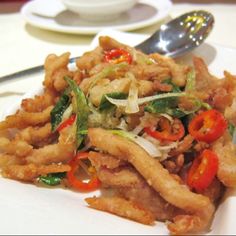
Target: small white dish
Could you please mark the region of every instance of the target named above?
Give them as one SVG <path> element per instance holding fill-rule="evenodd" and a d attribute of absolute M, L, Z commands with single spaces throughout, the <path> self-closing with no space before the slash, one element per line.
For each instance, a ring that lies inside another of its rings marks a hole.
<path fill-rule="evenodd" d="M 61 0 L 61 2 L 65 5 L 67 9 L 73 12 L 78 13 L 80 18 L 89 21 L 105 21 L 117 19 L 121 14 L 122 13 L 127 11 L 134 7 L 134 5 L 139 1 L 137 0 L 86 0 L 88 1 L 80 0 Z"/>
<path fill-rule="evenodd" d="M 21 14 L 28 23 L 34 26 L 44 29 L 60 32 L 66 33 L 81 34 L 95 34 L 102 30 L 107 29 L 113 29 L 117 30 L 126 31 L 133 30 L 145 27 L 156 23 L 167 17 L 170 11 L 172 4 L 170 0 L 139 0 L 135 6 L 129 10 L 123 13 L 116 19 L 104 22 L 95 21 L 93 22 L 84 20 L 79 17 L 79 15 L 70 11 L 63 9 L 63 5 L 60 1 L 56 0 L 34 0 L 26 3 L 21 10 Z M 52 10 L 52 5 L 56 7 Z"/>
<path fill-rule="evenodd" d="M 31 12 L 40 16 L 51 18 L 56 17 L 59 13 L 64 11 L 66 10 L 66 6 L 59 0 L 50 0 L 50 4 L 48 4 L 48 0 L 36 0 L 32 1 L 28 2 L 30 3 L 26 3 L 26 7 L 28 8 L 29 7 Z"/>

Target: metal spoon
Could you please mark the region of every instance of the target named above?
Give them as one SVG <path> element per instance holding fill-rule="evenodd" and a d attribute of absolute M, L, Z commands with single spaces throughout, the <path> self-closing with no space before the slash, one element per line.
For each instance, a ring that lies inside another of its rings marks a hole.
<path fill-rule="evenodd" d="M 193 11 L 180 16 L 172 20 L 168 23 L 161 26 L 159 30 L 155 32 L 152 36 L 140 44 L 134 47 L 147 54 L 154 53 L 156 52 L 164 55 L 169 56 L 174 58 L 182 55 L 192 50 L 197 47 L 206 39 L 208 35 L 211 31 L 213 27 L 214 22 L 214 18 L 212 14 L 205 11 L 202 10 L 198 11 Z M 6 76 L 0 77 L 0 83 L 15 79 L 17 79 L 35 74 L 43 71 L 44 67 L 42 65 L 14 73 Z M 69 59 L 71 63 L 75 61 L 78 57 Z"/>
<path fill-rule="evenodd" d="M 211 31 L 213 27 L 214 23 L 214 18 L 212 14 L 206 11 L 201 10 L 197 11 L 193 11 L 185 14 L 178 17 L 166 24 L 162 25 L 158 31 L 157 31 L 150 37 L 142 43 L 135 47 L 148 54 L 157 52 L 173 58 L 178 57 L 192 50 L 200 45 L 207 37 Z"/>

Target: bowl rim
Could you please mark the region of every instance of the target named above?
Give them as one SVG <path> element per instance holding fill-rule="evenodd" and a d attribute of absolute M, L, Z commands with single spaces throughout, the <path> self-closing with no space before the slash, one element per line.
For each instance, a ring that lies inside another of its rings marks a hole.
<path fill-rule="evenodd" d="M 80 7 L 78 6 L 83 7 L 91 8 L 104 7 L 109 7 L 119 5 L 126 3 L 134 4 L 138 3 L 138 0 L 123 0 L 115 1 L 99 2 L 91 4 L 92 3 L 78 3 L 65 0 L 61 0 L 63 4 L 67 6 L 67 5 L 69 6 Z"/>

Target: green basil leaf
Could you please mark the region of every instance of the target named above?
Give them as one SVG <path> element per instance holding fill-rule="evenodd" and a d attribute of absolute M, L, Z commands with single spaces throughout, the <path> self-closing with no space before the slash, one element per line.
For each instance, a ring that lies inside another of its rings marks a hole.
<path fill-rule="evenodd" d="M 165 113 L 177 118 L 181 118 L 187 115 L 194 113 L 202 107 L 207 107 L 208 109 L 209 105 L 201 101 L 197 98 L 193 97 L 189 98 L 190 100 L 191 98 L 194 104 L 194 108 L 193 109 L 189 111 L 178 108 L 178 97 L 170 97 L 168 98 L 164 98 L 150 102 L 145 108 L 145 111 L 152 113 Z M 192 91 L 195 87 L 195 75 L 194 71 L 192 71 L 188 73 L 187 80 L 187 84 L 185 88 L 185 90 Z M 181 88 L 172 83 L 171 79 L 169 79 L 164 81 L 164 83 L 169 84 L 172 86 L 172 93 L 182 93 Z"/>
<path fill-rule="evenodd" d="M 167 111 L 168 110 L 177 106 L 177 99 L 172 97 L 170 98 L 165 98 L 157 100 L 151 102 L 145 107 L 145 111 L 147 111 L 151 113 L 166 113 Z"/>
<path fill-rule="evenodd" d="M 66 89 L 64 93 L 61 96 L 58 101 L 55 105 L 50 114 L 51 120 L 52 133 L 53 132 L 54 132 L 59 124 L 61 123 L 63 114 L 64 112 L 68 107 L 70 103 L 69 89 Z"/>
<path fill-rule="evenodd" d="M 182 92 L 180 88 L 181 87 L 179 87 L 173 83 L 171 79 L 168 79 L 163 81 L 164 84 L 168 84 L 172 86 L 172 88 L 171 92 L 175 93 L 180 92 Z"/>
<path fill-rule="evenodd" d="M 47 185 L 51 186 L 55 186 L 60 184 L 63 178 L 65 178 L 66 174 L 65 172 L 61 173 L 52 173 L 45 176 L 40 176 L 38 179 L 38 181 Z"/>
<path fill-rule="evenodd" d="M 150 113 L 162 113 L 167 114 L 174 117 L 179 118 L 183 117 L 189 113 L 182 110 L 176 107 L 172 107 L 167 105 L 171 103 L 171 101 L 163 101 L 164 99 L 163 100 L 159 102 L 160 101 L 154 101 L 150 103 L 150 104 L 145 107 L 145 111 L 149 112 Z M 175 101 L 174 102 L 175 104 Z"/>
<path fill-rule="evenodd" d="M 152 101 L 145 107 L 145 111 L 152 113 L 163 113 L 168 114 L 175 117 L 179 118 L 185 116 L 186 114 L 177 107 L 178 105 L 178 97 L 170 97 L 168 98 L 164 98 Z M 171 79 L 168 79 L 163 82 L 163 83 L 168 84 L 172 86 L 172 93 L 178 93 L 182 92 L 180 88 L 176 85 L 172 83 Z"/>
<path fill-rule="evenodd" d="M 228 123 L 228 130 L 231 136 L 233 137 L 235 129 L 235 127 L 232 123 Z"/>
<path fill-rule="evenodd" d="M 83 141 L 85 137 L 85 136 L 83 133 L 83 131 L 88 129 L 88 123 L 89 107 L 85 96 L 83 92 L 76 83 L 75 81 L 67 77 L 65 77 L 65 79 L 68 84 L 74 95 L 75 103 L 75 112 L 77 116 L 76 125 L 76 134 L 77 148 L 80 146 Z"/>
<path fill-rule="evenodd" d="M 99 109 L 101 111 L 107 110 L 112 108 L 116 106 L 112 104 L 107 100 L 106 96 L 117 99 L 125 99 L 129 96 L 127 94 L 120 92 L 113 92 L 115 93 L 110 93 L 103 95 L 100 102 Z"/>

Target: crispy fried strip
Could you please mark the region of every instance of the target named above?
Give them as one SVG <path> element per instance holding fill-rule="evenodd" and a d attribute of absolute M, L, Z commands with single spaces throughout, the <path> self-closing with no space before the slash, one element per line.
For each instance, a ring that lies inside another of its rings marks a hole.
<path fill-rule="evenodd" d="M 46 88 L 53 89 L 54 89 L 54 78 L 53 76 L 56 71 L 62 68 L 67 68 L 68 62 L 69 64 L 69 59 L 70 53 L 68 52 L 66 53 L 61 54 L 63 55 L 57 56 L 54 54 L 50 54 L 46 59 L 44 64 L 45 70 L 45 78 L 43 84 Z"/>
<path fill-rule="evenodd" d="M 24 162 L 24 160 L 21 160 L 23 159 L 17 156 L 6 154 L 0 154 L 0 166 L 2 169 L 6 167 L 6 166 L 19 164 L 23 164 Z"/>
<path fill-rule="evenodd" d="M 136 185 L 140 183 L 140 181 L 139 176 L 132 172 L 130 168 L 126 167 L 127 168 L 123 167 L 123 168 L 116 170 L 110 170 L 106 168 L 102 168 L 98 171 L 97 172 L 98 177 L 102 183 L 104 183 L 109 186 L 117 187 L 122 186 L 127 187 L 131 187 Z"/>
<path fill-rule="evenodd" d="M 225 186 L 230 187 L 236 187 L 236 160 L 235 156 L 236 152 L 236 148 L 235 146 L 230 139 L 230 138 L 227 133 L 224 136 L 219 139 L 213 144 L 212 149 L 217 155 L 219 160 L 219 166 L 217 174 L 217 176 L 219 179 Z"/>
<path fill-rule="evenodd" d="M 180 214 L 180 213 L 184 214 L 184 211 L 178 208 L 167 202 L 160 196 L 158 192 L 157 192 L 146 183 L 143 181 L 139 181 L 141 182 L 137 185 L 130 187 L 116 187 L 118 190 L 120 195 L 126 199 L 133 201 L 144 207 L 148 210 L 154 214 L 156 219 L 161 221 L 172 220 L 175 216 Z"/>
<path fill-rule="evenodd" d="M 95 197 L 91 198 L 87 198 L 85 199 L 88 204 L 93 208 L 104 211 L 123 217 L 145 224 L 150 225 L 154 224 L 155 218 L 152 213 L 144 209 L 143 209 L 134 203 L 132 202 L 119 197 L 102 197 L 96 198 L 98 197 Z"/>
<path fill-rule="evenodd" d="M 208 68 L 203 59 L 199 57 L 193 57 L 193 62 L 196 73 L 196 90 L 209 92 L 209 88 L 210 89 L 217 84 L 218 79 L 214 77 L 209 73 Z"/>
<path fill-rule="evenodd" d="M 130 70 L 135 76 L 138 80 L 145 80 L 154 81 L 159 80 L 157 81 L 162 81 L 170 77 L 171 75 L 170 69 L 166 66 L 160 66 L 159 64 L 143 65 L 138 64 L 136 65 L 132 65 L 130 69 Z"/>
<path fill-rule="evenodd" d="M 37 95 L 33 98 L 27 98 L 22 100 L 21 105 L 22 109 L 27 112 L 38 112 L 42 111 L 48 107 L 54 104 L 55 102 L 56 97 L 56 93 L 52 90 L 50 89 L 46 89 L 42 95 Z"/>
<path fill-rule="evenodd" d="M 218 178 L 214 178 L 214 179 L 210 185 L 202 192 L 202 194 L 210 198 L 212 202 L 216 205 L 220 202 L 219 201 L 223 195 L 224 193 L 225 187 L 222 183 Z"/>
<path fill-rule="evenodd" d="M 90 151 L 88 157 L 92 164 L 96 169 L 100 169 L 103 166 L 109 169 L 113 169 L 119 167 L 120 165 L 124 165 L 125 162 L 117 158 L 107 154 L 101 153 Z"/>
<path fill-rule="evenodd" d="M 76 60 L 76 64 L 79 69 L 82 70 L 90 70 L 96 65 L 100 64 L 102 62 L 103 56 L 102 49 L 101 47 L 97 47 L 92 51 L 87 52 L 83 54 L 80 58 Z"/>
<path fill-rule="evenodd" d="M 40 164 L 49 164 L 59 162 L 65 162 L 71 159 L 74 155 L 75 149 L 76 149 L 75 144 L 75 136 L 73 133 L 73 127 L 69 126 L 69 127 L 63 129 L 60 134 L 58 143 L 54 144 L 51 144 L 38 149 L 34 149 L 30 155 L 26 157 L 26 161 L 29 163 Z"/>
<path fill-rule="evenodd" d="M 189 67 L 187 66 L 182 65 L 178 64 L 171 58 L 155 53 L 156 54 L 151 54 L 150 57 L 155 60 L 158 64 L 162 66 L 166 66 L 169 68 L 172 75 L 172 82 L 178 86 L 183 86 L 187 83 L 186 82 L 187 77 L 186 76 L 189 69 Z"/>
<path fill-rule="evenodd" d="M 26 161 L 29 163 L 42 164 L 50 164 L 56 162 L 64 162 L 70 160 L 74 155 L 74 151 L 75 149 L 74 144 L 70 144 L 66 145 L 67 144 L 63 144 L 57 143 L 59 144 L 54 144 L 48 145 L 44 147 L 38 149 L 34 149 L 30 155 L 26 157 Z"/>
<path fill-rule="evenodd" d="M 111 187 L 118 190 L 119 194 L 126 199 L 137 203 L 154 214 L 156 219 L 161 220 L 170 220 L 179 213 L 181 212 L 181 210 L 170 204 L 165 201 L 153 188 L 149 186 L 143 178 L 134 168 L 130 166 L 125 162 L 108 154 L 93 152 L 89 152 L 89 158 L 93 166 L 96 168 L 97 174 L 100 180 L 104 185 L 104 186 Z M 123 165 L 126 163 L 126 166 Z"/>
<path fill-rule="evenodd" d="M 174 217 L 174 222 L 168 226 L 172 233 L 189 233 L 198 232 L 206 229 L 209 225 L 213 215 L 215 208 L 208 198 L 202 195 L 191 192 L 186 186 L 178 183 L 159 162 L 159 161 L 151 157 L 140 147 L 124 138 L 114 135 L 110 132 L 99 128 L 94 128 L 88 130 L 88 135 L 93 146 L 94 146 L 115 156 L 129 161 L 155 190 L 167 201 L 175 206 L 184 210 L 193 215 L 184 215 L 188 218 L 191 218 L 191 224 L 188 224 L 189 221 L 183 221 L 186 223 L 183 228 L 182 221 L 182 217 L 180 221 L 178 217 Z"/>
<path fill-rule="evenodd" d="M 53 84 L 54 87 L 56 91 L 61 92 L 66 89 L 68 85 L 66 81 L 65 82 L 64 78 L 67 77 L 73 78 L 73 72 L 69 71 L 67 67 L 65 68 L 60 68 L 54 72 L 52 76 Z"/>
<path fill-rule="evenodd" d="M 26 128 L 22 130 L 17 134 L 17 138 L 18 138 L 25 141 L 30 144 L 35 145 L 36 145 L 40 142 L 49 139 L 53 135 L 51 131 L 51 125 L 52 124 L 48 123 L 41 127 L 33 127 L 31 126 Z"/>
<path fill-rule="evenodd" d="M 10 140 L 6 138 L 0 137 L 0 151 L 7 153 L 5 154 L 15 155 L 21 157 L 23 157 L 27 155 L 32 151 L 33 147 L 26 142 L 22 140 L 14 140 L 10 141 Z"/>
<path fill-rule="evenodd" d="M 0 123 L 0 130 L 10 128 L 24 128 L 30 125 L 33 126 L 46 123 L 47 122 L 50 120 L 50 113 L 53 107 L 54 106 L 50 106 L 41 112 L 35 112 L 35 113 L 20 111 L 17 113 L 13 115 L 7 116 L 5 120 L 1 122 Z"/>
<path fill-rule="evenodd" d="M 225 80 L 225 84 L 224 82 L 225 86 L 224 87 L 226 88 L 228 92 L 232 93 L 235 98 L 236 94 L 236 75 L 232 75 L 230 72 L 226 71 L 224 71 Z"/>
<path fill-rule="evenodd" d="M 5 168 L 4 168 L 2 173 L 4 177 L 18 180 L 25 181 L 34 181 L 34 179 L 41 175 L 46 175 L 50 173 L 55 173 L 66 172 L 70 170 L 70 166 L 61 164 L 61 165 L 56 164 L 46 165 L 42 165 L 38 166 L 34 164 L 29 164 L 25 165 L 10 165 Z"/>
<path fill-rule="evenodd" d="M 102 48 L 102 49 L 106 51 L 106 50 L 110 50 L 115 48 L 119 49 L 120 48 L 125 49 L 127 50 L 131 48 L 131 47 L 128 46 L 119 42 L 116 40 L 108 36 L 102 36 L 100 37 L 99 38 L 99 44 Z"/>
<path fill-rule="evenodd" d="M 179 213 L 183 211 L 168 203 L 151 187 L 150 187 L 138 172 L 132 167 L 123 166 L 112 170 L 106 168 L 102 168 L 97 169 L 97 174 L 100 180 L 105 186 L 110 187 L 117 190 L 121 196 L 128 200 L 138 203 L 138 205 L 142 206 L 146 209 L 153 213 L 157 220 L 170 220 Z"/>

